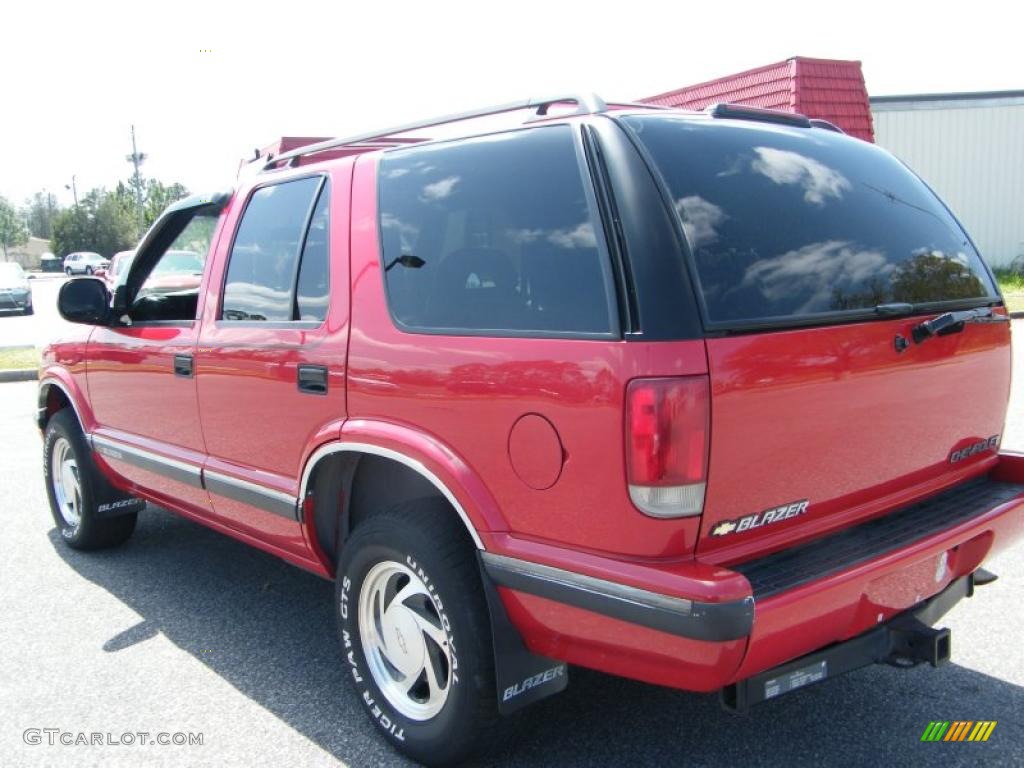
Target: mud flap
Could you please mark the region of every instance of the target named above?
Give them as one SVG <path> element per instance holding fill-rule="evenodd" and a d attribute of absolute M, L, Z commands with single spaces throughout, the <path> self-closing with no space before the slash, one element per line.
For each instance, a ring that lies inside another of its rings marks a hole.
<path fill-rule="evenodd" d="M 96 518 L 107 518 L 142 511 L 146 504 L 145 500 L 133 496 L 113 486 L 101 470 L 96 465 L 94 453 L 89 456 L 92 467 L 94 481 L 93 486 L 94 500 L 96 504 Z"/>
<path fill-rule="evenodd" d="M 568 684 L 568 667 L 566 663 L 535 654 L 528 650 L 520 634 L 509 618 L 497 590 L 478 557 L 481 577 L 488 605 L 494 652 L 499 713 L 507 715 L 564 690 Z"/>

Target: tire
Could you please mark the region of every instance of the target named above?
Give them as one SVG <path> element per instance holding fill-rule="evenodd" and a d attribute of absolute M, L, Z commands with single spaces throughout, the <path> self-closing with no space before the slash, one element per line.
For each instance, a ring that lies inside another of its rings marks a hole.
<path fill-rule="evenodd" d="M 85 268 L 85 274 L 88 275 L 92 275 L 93 273 L 93 269 L 92 267 L 87 265 Z"/>
<path fill-rule="evenodd" d="M 347 675 L 376 727 L 397 750 L 427 766 L 450 766 L 478 756 L 497 743 L 503 724 L 498 714 L 489 618 L 473 545 L 454 511 L 441 500 L 423 499 L 401 504 L 360 523 L 345 544 L 338 569 L 335 608 Z M 433 686 L 428 675 L 428 665 L 437 684 Z"/>
<path fill-rule="evenodd" d="M 23 314 L 27 316 L 34 314 L 34 307 L 32 303 L 30 303 L 23 309 Z"/>
<path fill-rule="evenodd" d="M 51 416 L 44 437 L 44 474 L 52 515 L 64 542 L 71 548 L 81 550 L 96 550 L 120 545 L 131 536 L 136 526 L 137 512 L 111 517 L 97 517 L 94 489 L 102 480 L 92 459 L 92 455 L 73 412 L 66 408 Z"/>

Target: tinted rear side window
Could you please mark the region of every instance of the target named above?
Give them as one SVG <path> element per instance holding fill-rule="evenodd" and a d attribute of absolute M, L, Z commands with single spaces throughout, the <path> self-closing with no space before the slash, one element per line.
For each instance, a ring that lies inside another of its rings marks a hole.
<path fill-rule="evenodd" d="M 570 127 L 554 126 L 387 153 L 380 163 L 380 224 L 383 260 L 390 308 L 395 319 L 405 328 L 454 332 L 608 334 L 612 331 L 609 272 L 584 184 Z"/>
<path fill-rule="evenodd" d="M 770 320 L 793 320 L 848 311 L 864 312 L 884 303 L 932 304 L 956 300 L 995 300 L 996 293 L 985 268 L 961 228 L 927 187 L 895 158 L 871 144 L 823 130 L 780 127 L 729 121 L 699 121 L 685 118 L 636 116 L 624 118 L 653 158 L 668 187 L 692 253 L 710 322 L 732 324 Z"/>
<path fill-rule="evenodd" d="M 329 190 L 326 184 L 319 197 L 307 232 L 300 263 L 296 292 L 296 319 L 322 321 L 326 318 L 329 298 L 329 253 L 328 248 L 329 226 L 328 210 L 329 202 Z"/>
<path fill-rule="evenodd" d="M 296 319 L 293 298 L 293 291 L 300 250 L 316 193 L 321 183 L 321 177 L 311 177 L 259 188 L 251 197 L 238 228 L 230 256 L 224 292 L 222 318 L 229 320 L 258 321 L 289 321 Z"/>

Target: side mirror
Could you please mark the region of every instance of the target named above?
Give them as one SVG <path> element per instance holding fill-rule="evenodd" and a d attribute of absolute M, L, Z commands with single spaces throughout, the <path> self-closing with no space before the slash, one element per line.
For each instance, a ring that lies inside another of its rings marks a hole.
<path fill-rule="evenodd" d="M 110 304 L 110 295 L 105 282 L 95 277 L 73 279 L 63 284 L 60 289 L 57 302 L 60 315 L 69 322 L 96 325 L 106 325 L 111 315 Z"/>

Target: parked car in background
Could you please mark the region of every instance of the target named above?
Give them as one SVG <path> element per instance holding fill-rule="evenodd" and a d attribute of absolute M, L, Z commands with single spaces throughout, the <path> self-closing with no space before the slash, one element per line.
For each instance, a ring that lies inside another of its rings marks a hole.
<path fill-rule="evenodd" d="M 144 287 L 146 294 L 164 294 L 180 292 L 195 292 L 199 288 L 204 270 L 205 258 L 199 254 L 189 250 L 169 250 L 150 273 Z"/>
<path fill-rule="evenodd" d="M 110 262 L 99 254 L 94 252 L 75 252 L 66 256 L 64 260 L 64 270 L 67 275 L 82 274 L 92 275 L 97 269 L 105 269 L 109 267 Z"/>
<path fill-rule="evenodd" d="M 99 269 L 94 272 L 95 276 L 103 278 L 111 289 L 115 286 L 119 277 L 126 273 L 127 268 L 131 263 L 135 252 L 132 250 L 127 250 L 116 252 L 111 259 L 108 267 L 104 269 Z"/>
<path fill-rule="evenodd" d="M 26 315 L 33 315 L 32 292 L 27 275 L 19 264 L 12 262 L 0 263 L 0 310 L 19 310 Z"/>
<path fill-rule="evenodd" d="M 40 264 L 40 271 L 47 273 L 52 273 L 61 272 L 63 268 L 63 260 L 51 252 L 46 252 L 41 255 Z"/>

